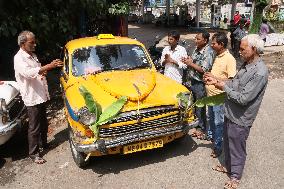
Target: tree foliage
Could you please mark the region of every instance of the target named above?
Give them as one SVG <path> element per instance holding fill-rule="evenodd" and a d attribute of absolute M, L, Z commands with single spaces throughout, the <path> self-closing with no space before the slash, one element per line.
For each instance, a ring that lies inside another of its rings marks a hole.
<path fill-rule="evenodd" d="M 110 8 L 108 10 L 110 14 L 117 15 L 125 15 L 129 14 L 129 4 L 126 0 L 125 2 L 120 2 L 116 4 L 112 4 Z"/>
<path fill-rule="evenodd" d="M 17 50 L 17 37 L 20 32 L 24 30 L 30 30 L 36 35 L 37 43 L 37 53 L 42 63 L 46 63 L 54 58 L 58 58 L 62 46 L 71 39 L 83 36 L 94 35 L 101 32 L 117 34 L 116 24 L 117 20 L 116 16 L 108 12 L 109 8 L 114 4 L 118 4 L 120 2 L 124 2 L 127 0 L 54 0 L 50 1 L 44 0 L 0 0 L 0 52 L 0 75 L 5 75 L 8 70 L 10 76 L 13 72 L 12 63 L 13 57 Z"/>
<path fill-rule="evenodd" d="M 258 33 L 260 26 L 262 22 L 263 14 L 263 9 L 267 6 L 269 2 L 266 0 L 256 0 L 252 3 L 254 3 L 253 17 L 253 21 L 250 28 L 250 33 Z"/>
<path fill-rule="evenodd" d="M 11 0 L 9 1 L 2 1 L 0 9 L 0 16 L 1 20 L 0 31 L 0 37 L 14 38 L 15 39 L 18 33 L 23 30 L 31 30 L 36 34 L 39 46 L 52 52 L 55 48 L 56 45 L 61 45 L 69 39 L 79 34 L 80 32 L 80 19 L 83 13 L 87 14 L 92 17 L 101 14 L 105 14 L 106 7 L 107 5 L 105 0 L 56 0 L 52 1 L 38 0 Z"/>

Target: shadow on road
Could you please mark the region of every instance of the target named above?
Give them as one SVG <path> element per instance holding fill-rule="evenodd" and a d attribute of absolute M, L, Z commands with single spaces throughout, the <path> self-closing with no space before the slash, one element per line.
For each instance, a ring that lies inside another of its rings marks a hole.
<path fill-rule="evenodd" d="M 0 159 L 0 169 L 5 165 L 6 161 L 4 158 L 3 160 L 1 156 Z"/>
<path fill-rule="evenodd" d="M 94 157 L 91 159 L 90 166 L 85 169 L 91 169 L 102 176 L 106 174 L 112 173 L 117 174 L 125 170 L 131 169 L 165 161 L 168 159 L 179 156 L 186 156 L 192 152 L 197 149 L 197 145 L 195 141 L 187 134 L 186 137 L 177 140 L 171 143 L 167 144 L 162 148 L 155 149 L 131 154 L 127 155 L 111 155 L 99 157 Z"/>
<path fill-rule="evenodd" d="M 5 158 L 6 159 L 10 159 L 9 163 L 10 162 L 11 162 L 27 158 L 28 156 L 28 148 L 27 131 L 27 127 L 24 128 L 26 129 L 23 129 L 19 132 L 14 135 L 9 141 L 1 146 L 0 147 L 0 168 L 4 166 L 6 162 Z M 50 142 L 51 146 L 49 150 L 47 151 L 49 151 L 55 148 L 61 144 L 68 140 L 67 129 L 67 128 L 59 132 L 54 135 L 54 139 Z M 41 155 L 44 155 L 48 152 L 45 152 Z"/>
<path fill-rule="evenodd" d="M 18 160 L 23 159 L 27 156 L 28 152 L 27 130 L 27 129 L 26 125 L 21 131 L 16 133 L 10 140 L 1 146 L 0 147 L 0 158 L 8 158 L 12 160 L 10 161 L 14 161 Z"/>
<path fill-rule="evenodd" d="M 63 143 L 68 140 L 68 128 L 66 128 L 62 130 L 55 134 L 54 134 L 53 138 L 55 138 L 49 142 L 49 146 L 50 145 L 48 150 L 44 151 L 43 151 L 42 155 L 44 156 L 46 154 L 50 151 L 51 151 Z"/>

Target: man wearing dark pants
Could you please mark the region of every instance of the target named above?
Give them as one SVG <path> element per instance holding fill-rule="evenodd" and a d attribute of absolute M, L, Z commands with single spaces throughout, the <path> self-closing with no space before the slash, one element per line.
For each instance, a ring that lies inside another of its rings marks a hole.
<path fill-rule="evenodd" d="M 47 144 L 47 139 L 48 125 L 46 113 L 46 108 L 44 103 L 33 106 L 27 106 L 27 110 L 29 119 L 29 126 L 28 130 L 29 136 L 28 134 L 29 148 L 29 153 L 32 154 L 36 154 L 38 150 L 39 146 L 44 148 Z"/>
<path fill-rule="evenodd" d="M 18 44 L 20 48 L 16 55 L 14 57 L 14 63 L 15 77 L 18 84 L 23 101 L 27 108 L 29 120 L 28 136 L 29 150 L 29 156 L 35 163 L 40 164 L 46 163 L 45 161 L 40 155 L 40 148 L 44 148 L 47 147 L 47 133 L 48 125 L 46 115 L 45 103 L 49 98 L 48 88 L 46 79 L 45 74 L 50 70 L 57 67 L 62 67 L 63 62 L 59 60 L 54 60 L 49 64 L 42 66 L 37 57 L 34 53 L 36 45 L 35 35 L 29 31 L 24 31 L 19 34 L 18 39 Z"/>
<path fill-rule="evenodd" d="M 206 30 L 197 34 L 195 38 L 196 49 L 194 51 L 191 57 L 184 58 L 182 59 L 183 63 L 187 65 L 188 69 L 185 78 L 186 78 L 184 84 L 187 87 L 191 89 L 195 101 L 204 97 L 207 96 L 205 89 L 205 85 L 203 81 L 203 74 L 208 71 L 211 70 L 215 55 L 213 49 L 208 45 L 209 41 L 210 35 Z M 206 129 L 207 131 L 206 124 L 206 111 L 205 106 L 201 108 L 196 108 L 195 113 L 199 121 L 199 125 L 202 131 L 196 131 L 198 130 L 193 131 L 192 136 L 199 139 L 203 139 L 207 138 Z"/>
<path fill-rule="evenodd" d="M 259 55 L 262 51 L 264 46 L 263 40 L 256 34 L 250 34 L 241 39 L 240 53 L 245 62 L 236 75 L 232 80 L 226 82 L 210 77 L 205 78 L 206 82 L 212 84 L 217 88 L 222 89 L 227 93 L 224 105 L 225 114 L 224 137 L 225 167 L 218 165 L 214 170 L 228 173 L 230 176 L 230 180 L 226 182 L 224 188 L 234 189 L 238 187 L 244 169 L 246 158 L 246 142 L 251 128 L 258 112 L 268 81 L 268 69 L 262 60 Z"/>

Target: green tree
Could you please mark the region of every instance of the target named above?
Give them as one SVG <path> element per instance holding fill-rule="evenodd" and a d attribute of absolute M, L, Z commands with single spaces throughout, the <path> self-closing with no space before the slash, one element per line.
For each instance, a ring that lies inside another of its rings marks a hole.
<path fill-rule="evenodd" d="M 108 10 L 110 14 L 114 15 L 118 15 L 119 17 L 119 27 L 118 34 L 122 36 L 126 36 L 128 35 L 127 28 L 127 24 L 126 15 L 130 14 L 129 13 L 129 5 L 128 1 L 121 1 L 121 2 L 114 4 L 112 4 L 110 8 Z"/>
<path fill-rule="evenodd" d="M 250 31 L 248 32 L 253 33 L 258 33 L 260 26 L 262 22 L 263 13 L 263 9 L 267 6 L 269 2 L 266 0 L 254 0 L 253 3 L 253 7 L 252 5 L 253 11 L 253 19 L 250 29 Z"/>
<path fill-rule="evenodd" d="M 114 26 L 115 15 L 110 14 L 108 10 L 113 4 L 127 1 L 117 0 L 55 0 L 51 1 L 41 0 L 0 0 L 0 53 L 0 78 L 5 74 L 12 75 L 13 71 L 13 57 L 18 48 L 17 43 L 17 35 L 24 30 L 29 30 L 35 33 L 37 40 L 37 53 L 42 63 L 47 62 L 54 58 L 58 58 L 60 51 L 59 47 L 64 45 L 68 41 L 73 38 L 77 38 L 81 36 L 90 35 L 100 32 L 117 34 L 117 30 Z"/>

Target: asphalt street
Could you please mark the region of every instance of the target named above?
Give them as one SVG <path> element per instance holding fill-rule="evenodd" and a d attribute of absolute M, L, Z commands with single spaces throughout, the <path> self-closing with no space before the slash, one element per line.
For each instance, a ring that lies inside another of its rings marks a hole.
<path fill-rule="evenodd" d="M 37 165 L 32 163 L 26 158 L 24 153 L 26 146 L 25 141 L 11 142 L 7 145 L 0 148 L 0 189 L 23 188 L 31 189 L 42 188 L 50 189 L 57 188 L 82 188 L 87 189 L 91 188 L 112 189 L 131 189 L 135 188 L 142 189 L 154 188 L 161 189 L 183 188 L 192 189 L 220 189 L 229 178 L 224 174 L 213 171 L 212 167 L 219 163 L 224 158 L 216 159 L 210 158 L 211 146 L 210 142 L 193 139 L 188 135 L 185 139 L 171 143 L 162 148 L 126 155 L 115 155 L 96 158 L 92 158 L 90 166 L 85 169 L 78 168 L 73 161 L 67 137 L 67 131 L 66 122 L 61 123 L 54 131 L 49 139 L 54 145 L 53 149 L 44 156 L 47 161 L 44 165 Z M 247 145 L 247 162 L 242 180 L 239 189 L 284 189 L 284 129 L 283 125 L 284 119 L 284 79 L 270 79 L 259 113 L 256 120 L 251 130 Z M 150 44 L 153 40 L 153 34 L 166 35 L 167 31 L 163 30 L 159 31 L 156 27 L 153 30 L 140 28 L 132 29 L 130 28 L 129 33 L 141 39 L 150 36 L 147 42 Z M 187 36 L 185 32 L 184 36 L 190 39 L 194 36 L 192 35 Z M 8 153 L 8 149 L 15 149 Z"/>

